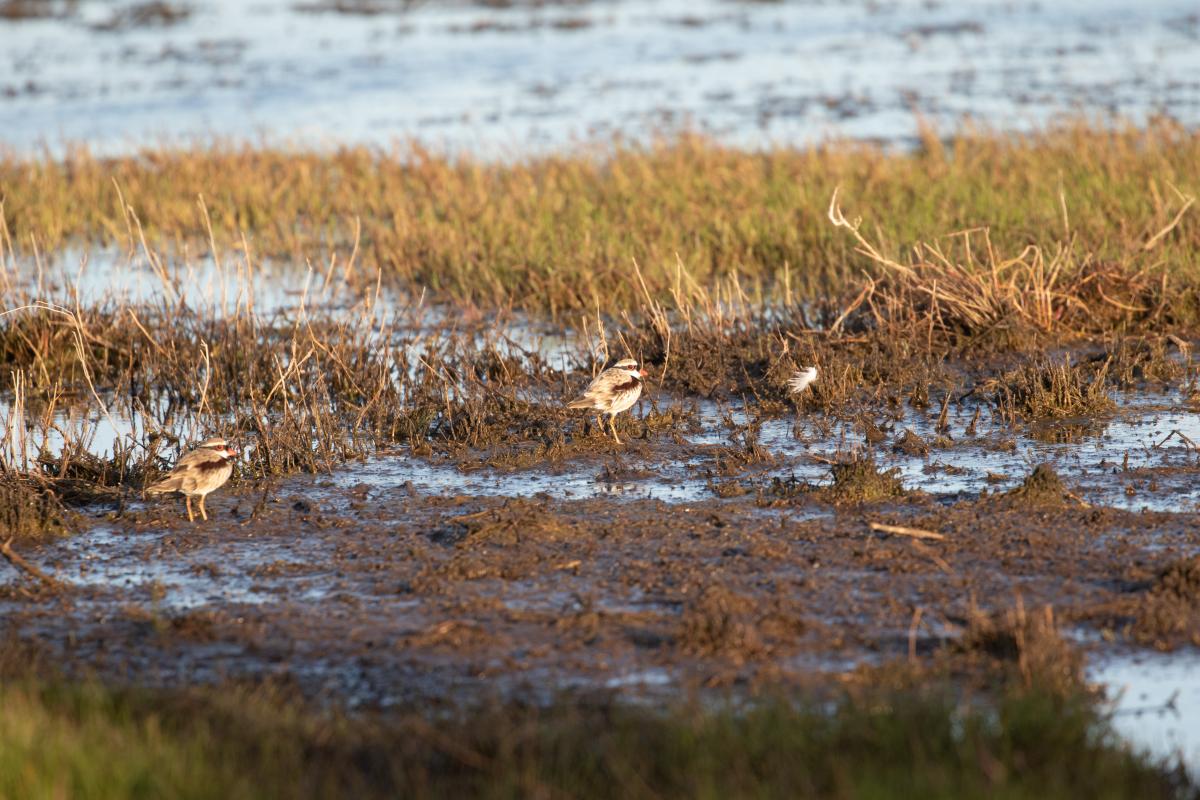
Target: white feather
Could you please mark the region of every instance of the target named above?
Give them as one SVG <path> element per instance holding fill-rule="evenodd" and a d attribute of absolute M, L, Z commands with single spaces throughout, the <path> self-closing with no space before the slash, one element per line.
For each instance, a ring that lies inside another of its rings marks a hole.
<path fill-rule="evenodd" d="M 816 380 L 818 372 L 816 367 L 812 366 L 797 371 L 788 382 L 789 389 L 792 394 L 799 394 L 809 387 Z"/>

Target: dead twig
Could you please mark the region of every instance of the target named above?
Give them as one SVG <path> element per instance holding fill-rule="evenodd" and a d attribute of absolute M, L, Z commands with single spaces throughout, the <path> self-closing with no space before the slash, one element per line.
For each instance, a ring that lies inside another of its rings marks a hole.
<path fill-rule="evenodd" d="M 918 606 L 915 610 L 912 618 L 908 634 L 908 658 L 910 663 L 916 663 L 916 639 L 918 630 L 924 611 L 924 607 Z"/>
<path fill-rule="evenodd" d="M 1148 251 L 1152 249 L 1170 233 L 1174 229 L 1178 226 L 1185 214 L 1195 201 L 1195 197 L 1182 193 L 1176 186 L 1171 185 L 1171 189 L 1175 192 L 1179 199 L 1183 202 L 1182 206 L 1171 221 L 1162 229 L 1149 239 L 1143 246 L 1143 251 Z"/>
<path fill-rule="evenodd" d="M 939 433 L 944 434 L 949 430 L 948 421 L 948 411 L 953 392 L 948 392 L 945 397 L 943 403 L 939 416 L 936 429 Z"/>
<path fill-rule="evenodd" d="M 944 535 L 939 533 L 922 529 L 871 522 L 869 526 L 871 530 L 888 534 L 906 536 L 916 539 L 933 540 L 943 540 L 947 538 Z"/>
<path fill-rule="evenodd" d="M 947 561 L 927 546 L 916 540 L 911 540 L 909 543 L 913 550 L 934 562 L 934 564 L 946 574 L 952 576 L 957 574 Z"/>
<path fill-rule="evenodd" d="M 0 554 L 14 566 L 54 589 L 62 589 L 62 583 L 56 579 L 48 575 L 27 561 L 12 549 L 11 545 L 15 537 L 11 537 L 0 546 Z"/>
<path fill-rule="evenodd" d="M 1177 429 L 1173 429 L 1170 433 L 1160 441 L 1153 446 L 1153 449 L 1158 449 L 1169 440 L 1173 437 L 1177 437 L 1183 441 L 1186 445 L 1194 450 L 1198 449 L 1196 443 L 1180 431 Z"/>
<path fill-rule="evenodd" d="M 1075 501 L 1081 506 L 1085 508 L 1092 508 L 1091 504 L 1084 500 L 1076 494 L 1064 488 L 1063 493 L 1069 498 Z"/>
<path fill-rule="evenodd" d="M 1175 334 L 1167 334 L 1166 338 L 1177 347 L 1184 356 L 1187 357 L 1191 349 L 1191 344 Z"/>

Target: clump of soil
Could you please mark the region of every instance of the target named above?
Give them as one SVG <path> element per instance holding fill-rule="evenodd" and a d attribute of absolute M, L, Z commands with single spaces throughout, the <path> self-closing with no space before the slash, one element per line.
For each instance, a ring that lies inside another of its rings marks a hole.
<path fill-rule="evenodd" d="M 867 445 L 876 445 L 886 440 L 887 434 L 884 428 L 876 424 L 873 420 L 865 416 L 862 420 L 862 424 L 864 431 L 864 439 Z"/>
<path fill-rule="evenodd" d="M 1175 337 L 1168 336 L 1164 338 L 1123 338 L 1108 353 L 1112 360 L 1111 373 L 1113 383 L 1124 389 L 1139 387 L 1148 381 L 1158 382 L 1165 386 L 1176 385 L 1185 378 L 1185 360 L 1172 357 L 1170 350 L 1173 346 L 1179 349 L 1181 355 L 1187 356 L 1186 342 Z"/>
<path fill-rule="evenodd" d="M 752 598 L 736 594 L 722 585 L 714 584 L 703 589 L 696 598 L 686 605 L 680 621 L 677 640 L 682 650 L 690 654 L 703 656 L 720 655 L 741 662 L 764 654 L 768 649 L 755 617 L 756 603 Z"/>
<path fill-rule="evenodd" d="M 18 473 L 6 473 L 0 479 L 0 539 L 18 538 L 36 539 L 68 532 L 68 511 L 49 487 Z"/>
<path fill-rule="evenodd" d="M 1061 505 L 1071 495 L 1054 469 L 1049 464 L 1041 463 L 1023 481 L 1022 485 L 1005 493 L 1004 497 L 1022 504 L 1035 505 Z"/>
<path fill-rule="evenodd" d="M 870 457 L 834 464 L 831 469 L 834 484 L 822 490 L 826 497 L 833 503 L 865 503 L 906 496 L 906 492 L 898 475 L 898 469 L 881 471 Z"/>
<path fill-rule="evenodd" d="M 1136 608 L 1130 632 L 1135 640 L 1162 650 L 1170 650 L 1183 643 L 1200 644 L 1200 557 L 1192 557 L 1171 563 L 1162 569 Z"/>
<path fill-rule="evenodd" d="M 64 18 L 75 13 L 75 4 L 66 0 L 0 0 L 0 19 L 12 21 L 39 19 Z"/>
<path fill-rule="evenodd" d="M 1160 574 L 1152 591 L 1161 596 L 1169 597 L 1188 604 L 1200 606 L 1200 557 L 1193 557 L 1169 564 Z"/>
<path fill-rule="evenodd" d="M 771 453 L 755 441 L 748 441 L 741 446 L 726 446 L 715 451 L 715 474 L 723 476 L 732 476 L 743 473 L 749 466 L 774 463 L 775 458 Z"/>
<path fill-rule="evenodd" d="M 797 478 L 793 475 L 786 478 L 773 476 L 769 485 L 765 486 L 760 492 L 760 504 L 767 505 L 777 502 L 768 498 L 777 498 L 781 500 L 787 500 L 810 495 L 817 490 L 810 484 Z"/>
<path fill-rule="evenodd" d="M 605 464 L 595 478 L 597 483 L 620 483 L 628 481 L 639 480 L 656 477 L 656 472 L 643 468 L 630 467 L 618 458 L 616 461 Z"/>
<path fill-rule="evenodd" d="M 545 502 L 535 502 L 519 498 L 507 500 L 501 508 L 488 510 L 480 514 L 461 517 L 455 521 L 466 526 L 468 534 L 457 544 L 461 548 L 472 548 L 490 544 L 502 546 L 513 546 L 525 541 L 555 541 L 572 537 L 572 526 L 549 510 Z"/>
<path fill-rule="evenodd" d="M 910 456 L 925 456 L 929 454 L 930 448 L 927 442 L 923 439 L 911 429 L 906 429 L 902 437 L 897 440 L 893 446 L 893 450 Z"/>
<path fill-rule="evenodd" d="M 978 653 L 1016 670 L 1025 685 L 1065 692 L 1081 685 L 1083 660 L 1080 654 L 1061 636 L 1051 608 L 1047 606 L 1040 611 L 1029 614 L 1019 603 L 1016 608 L 990 615 L 978 613 L 972 616 L 962 637 L 957 644 L 957 649 L 966 654 Z"/>

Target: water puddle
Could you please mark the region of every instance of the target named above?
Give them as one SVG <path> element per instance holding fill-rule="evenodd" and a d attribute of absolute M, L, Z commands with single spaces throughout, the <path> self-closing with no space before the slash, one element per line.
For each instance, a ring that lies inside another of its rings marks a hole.
<path fill-rule="evenodd" d="M 207 543 L 201 547 L 188 546 L 185 552 L 161 533 L 122 533 L 102 524 L 82 535 L 67 538 L 51 563 L 59 578 L 81 587 L 112 590 L 150 602 L 158 610 L 177 612 L 207 607 L 278 602 L 290 599 L 319 602 L 338 588 L 332 578 L 306 569 L 304 578 L 298 581 L 286 567 L 290 564 L 302 564 L 312 555 L 302 543 L 289 540 L 256 541 L 252 544 L 223 542 Z"/>
<path fill-rule="evenodd" d="M 1140 652 L 1132 655 L 1094 657 L 1088 675 L 1089 680 L 1104 685 L 1113 709 L 1113 724 L 1117 732 L 1134 746 L 1160 758 L 1177 760 L 1185 766 L 1193 780 L 1200 780 L 1200 655 L 1193 651 L 1169 653 Z"/>
<path fill-rule="evenodd" d="M 282 314 L 295 317 L 305 311 L 321 310 L 322 316 L 337 319 L 344 313 L 349 320 L 358 316 L 363 302 L 369 300 L 391 316 L 410 309 L 414 300 L 393 289 L 380 286 L 377 294 L 373 276 L 359 288 L 345 282 L 340 261 L 327 273 L 300 269 L 293 263 L 257 257 L 249 269 L 237 253 L 226 253 L 218 260 L 209 255 L 196 259 L 183 255 L 156 254 L 151 261 L 140 248 L 129 253 L 112 247 L 83 249 L 68 244 L 36 263 L 26 260 L 17 262 L 9 292 L 16 297 L 20 292 L 62 308 L 174 307 L 185 306 L 200 316 L 231 317 L 251 312 L 266 320 Z M 427 309 L 413 319 L 436 324 L 441 318 Z"/>
<path fill-rule="evenodd" d="M 652 499 L 673 502 L 688 502 L 704 498 L 708 493 L 706 483 L 665 479 L 662 474 L 637 480 L 615 480 L 606 476 L 598 464 L 586 466 L 565 465 L 561 472 L 535 470 L 514 472 L 486 469 L 463 471 L 451 464 L 442 465 L 423 459 L 401 454 L 374 458 L 361 465 L 351 465 L 333 475 L 333 488 L 346 489 L 362 485 L 373 488 L 392 488 L 409 484 L 422 493 L 458 495 L 521 497 L 543 494 L 559 499 L 582 499 L 594 497 L 606 497 L 630 499 Z M 645 465 L 662 466 L 657 462 L 645 462 Z"/>

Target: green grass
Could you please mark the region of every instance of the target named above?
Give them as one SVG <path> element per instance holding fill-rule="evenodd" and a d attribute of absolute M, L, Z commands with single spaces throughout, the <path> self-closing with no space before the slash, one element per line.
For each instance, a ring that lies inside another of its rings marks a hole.
<path fill-rule="evenodd" d="M 0 195 L 13 249 L 46 253 L 81 240 L 137 249 L 143 230 L 149 247 L 205 252 L 211 235 L 226 262 L 247 242 L 253 258 L 273 257 L 324 268 L 334 248 L 346 259 L 357 240 L 354 271 L 372 283 L 377 270 L 397 285 L 428 287 L 443 296 L 548 311 L 634 308 L 643 296 L 630 266 L 637 259 L 655 296 L 690 287 L 678 281 L 677 263 L 702 287 L 736 276 L 748 290 L 757 285 L 805 296 L 844 289 L 878 266 L 855 250 L 853 238 L 830 224 L 826 210 L 837 185 L 846 214 L 865 218 L 863 233 L 885 253 L 906 262 L 911 245 L 963 230 L 989 225 L 994 252 L 1009 258 L 1038 243 L 1048 258 L 1058 246 L 1070 246 L 1075 261 L 1170 273 L 1196 285 L 1200 230 L 1186 213 L 1168 235 L 1154 241 L 1200 188 L 1194 166 L 1200 162 L 1200 135 L 1166 123 L 1117 131 L 1080 122 L 1029 136 L 965 133 L 946 143 L 930 135 L 914 153 L 896 153 L 857 143 L 753 152 L 724 147 L 702 138 L 684 138 L 649 147 L 618 144 L 592 151 L 501 164 L 446 159 L 412 146 L 389 151 L 357 147 L 328 152 L 292 151 L 225 142 L 188 150 L 149 150 L 121 159 L 96 158 L 80 147 L 63 160 L 25 160 L 0 154 Z M 983 238 L 976 232 L 971 243 L 982 256 Z"/>
<path fill-rule="evenodd" d="M 738 712 L 694 706 L 664 712 L 605 703 L 563 703 L 550 710 L 498 707 L 451 714 L 432 722 L 416 714 L 346 716 L 310 710 L 271 693 L 233 688 L 186 692 L 108 691 L 95 686 L 19 681 L 0 688 L 0 798 L 36 798 L 481 797 L 737 797 L 920 798 L 1021 797 L 1151 798 L 1196 796 L 1181 776 L 1120 746 L 1089 698 L 1019 691 L 990 704 L 960 705 L 947 692 L 926 690 L 845 698 L 819 712 L 814 704 L 769 700 Z"/>

